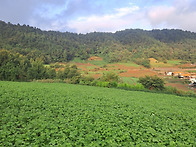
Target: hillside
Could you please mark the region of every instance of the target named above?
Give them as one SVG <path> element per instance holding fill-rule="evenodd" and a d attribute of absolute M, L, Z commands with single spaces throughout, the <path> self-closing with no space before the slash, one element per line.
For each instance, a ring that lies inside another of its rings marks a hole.
<path fill-rule="evenodd" d="M 42 83 L 4 82 L 0 81 L 0 130 L 0 146 L 137 146 L 196 146 L 196 140 L 195 131 L 196 125 L 196 99 L 189 97 L 180 97 L 172 95 L 147 93 L 143 92 L 129 91 L 96 87 L 76 85 L 72 85 L 60 83 Z"/>
<path fill-rule="evenodd" d="M 103 57 L 105 61 L 110 62 L 116 62 L 134 60 L 134 61 L 138 58 L 155 58 L 160 61 L 164 61 L 170 59 L 178 59 L 186 61 L 196 62 L 196 33 L 186 31 L 178 30 L 156 30 L 148 31 L 137 29 L 129 29 L 122 31 L 118 31 L 115 33 L 104 33 L 96 32 L 84 34 L 79 34 L 67 32 L 43 31 L 37 28 L 31 27 L 27 25 L 14 25 L 10 23 L 6 23 L 0 20 L 0 49 L 4 49 L 12 51 L 14 53 L 19 53 L 26 56 L 30 59 L 34 59 L 40 57 L 45 63 L 60 62 L 65 62 L 73 60 L 75 57 L 79 57 L 80 59 L 85 60 L 91 56 L 95 55 Z"/>

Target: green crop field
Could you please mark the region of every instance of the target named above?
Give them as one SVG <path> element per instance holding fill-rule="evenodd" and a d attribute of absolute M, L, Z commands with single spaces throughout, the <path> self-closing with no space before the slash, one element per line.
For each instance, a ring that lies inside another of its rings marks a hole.
<path fill-rule="evenodd" d="M 124 83 L 133 84 L 137 84 L 139 79 L 140 78 L 130 77 L 122 77 L 122 79 Z"/>
<path fill-rule="evenodd" d="M 173 96 L 175 95 L 160 94 L 131 91 L 78 85 L 72 85 L 60 83 L 30 83 L 4 82 L 0 81 L 0 146 L 88 146 L 148 146 L 196 146 L 196 98 Z"/>

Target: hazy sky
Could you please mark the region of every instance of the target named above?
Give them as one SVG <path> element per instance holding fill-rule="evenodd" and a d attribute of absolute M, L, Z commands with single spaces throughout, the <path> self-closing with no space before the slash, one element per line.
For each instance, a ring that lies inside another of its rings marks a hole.
<path fill-rule="evenodd" d="M 84 33 L 96 31 L 99 32 L 113 32 L 126 29 L 134 28 L 147 29 L 145 30 L 155 29 L 172 28 L 177 29 L 181 29 L 196 32 L 196 0 L 121 0 L 54 0 L 0 0 L 0 20 L 13 23 L 14 25 L 18 23 L 22 25 L 24 24 L 32 26 L 37 27 L 43 30 L 52 30 L 65 32 L 66 31 L 80 33 Z"/>

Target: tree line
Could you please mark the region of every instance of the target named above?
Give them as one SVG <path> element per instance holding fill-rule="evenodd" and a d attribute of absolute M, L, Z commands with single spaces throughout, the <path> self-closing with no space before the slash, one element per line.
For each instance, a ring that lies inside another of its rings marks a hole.
<path fill-rule="evenodd" d="M 50 66 L 45 66 L 41 58 L 37 57 L 36 59 L 32 59 L 34 58 L 29 59 L 25 56 L 18 53 L 11 53 L 10 51 L 6 50 L 0 50 L 0 80 L 15 81 L 28 81 L 44 79 L 60 79 L 64 80 L 65 79 L 76 80 L 72 83 L 77 83 L 77 78 L 81 77 L 80 76 L 80 74 L 75 65 L 70 66 L 68 65 L 62 70 L 56 71 L 55 68 L 51 68 Z"/>
<path fill-rule="evenodd" d="M 84 34 L 79 34 L 67 32 L 43 31 L 38 28 L 32 27 L 27 25 L 13 24 L 0 21 L 0 49 L 5 49 L 10 51 L 14 53 L 18 53 L 30 59 L 36 60 L 38 56 L 45 64 L 57 62 L 67 62 L 72 60 L 76 57 L 85 60 L 91 56 L 96 55 L 104 57 L 104 60 L 108 62 L 116 62 L 134 60 L 141 61 L 137 59 L 147 59 L 152 57 L 160 61 L 163 61 L 171 59 L 178 59 L 192 62 L 196 62 L 195 55 L 196 57 L 196 33 L 186 31 L 178 30 L 167 30 L 169 29 L 147 31 L 139 29 L 128 29 L 123 31 L 119 31 L 115 33 L 104 33 L 96 32 Z"/>
<path fill-rule="evenodd" d="M 195 95 L 194 93 L 186 93 L 182 91 L 177 90 L 176 88 L 164 87 L 164 80 L 156 76 L 152 77 L 147 76 L 145 77 L 141 77 L 138 82 L 142 84 L 131 85 L 122 82 L 117 74 L 109 72 L 102 75 L 102 77 L 95 79 L 92 77 L 87 76 L 89 77 L 82 76 L 78 69 L 76 65 L 71 65 L 67 64 L 62 70 L 55 70 L 55 68 L 49 66 L 45 66 L 43 63 L 42 59 L 38 58 L 34 59 L 31 58 L 30 60 L 25 56 L 18 53 L 13 53 L 7 50 L 0 50 L 0 80 L 3 81 L 3 80 L 8 81 L 32 81 L 34 80 L 42 82 L 60 82 L 72 84 L 77 84 L 93 86 L 106 87 L 111 88 L 116 88 L 128 90 L 139 90 L 146 91 L 146 89 L 152 90 L 155 91 L 161 91 L 166 93 L 170 93 L 180 95 L 196 96 Z"/>

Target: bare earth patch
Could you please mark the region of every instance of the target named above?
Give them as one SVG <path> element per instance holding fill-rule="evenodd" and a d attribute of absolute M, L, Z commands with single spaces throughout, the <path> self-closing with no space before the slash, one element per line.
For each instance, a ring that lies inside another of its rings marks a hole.
<path fill-rule="evenodd" d="M 89 58 L 88 57 L 88 61 L 102 61 L 104 59 L 102 58 L 97 56 L 93 56 Z"/>
<path fill-rule="evenodd" d="M 188 85 L 186 85 L 178 83 L 167 83 L 166 86 L 171 86 L 180 90 L 186 91 L 190 91 L 190 88 L 189 90 Z M 195 92 L 196 92 L 196 91 L 195 90 Z"/>
<path fill-rule="evenodd" d="M 120 63 L 118 65 L 118 63 L 103 65 L 95 65 L 91 63 L 87 62 L 88 63 L 74 63 L 83 74 L 84 75 L 91 76 L 96 79 L 100 77 L 106 72 L 113 72 L 119 75 L 121 78 L 126 77 L 133 77 L 137 78 L 147 76 L 145 75 L 152 76 L 156 75 L 163 78 L 165 77 L 169 78 L 168 77 L 165 73 L 167 72 L 171 72 L 175 73 L 179 72 L 183 74 L 191 74 L 187 72 L 190 71 L 194 71 L 196 70 L 195 65 L 187 64 L 183 65 L 179 65 L 171 67 L 155 67 L 151 69 L 144 68 L 143 66 L 133 66 L 130 64 L 124 63 L 126 64 Z M 180 90 L 189 91 L 191 90 L 188 86 L 188 84 L 174 83 L 167 83 L 166 86 L 171 86 L 176 88 Z M 100 57 L 94 56 L 87 59 L 90 61 L 99 61 L 104 60 Z M 156 60 L 152 58 L 150 62 L 154 62 L 156 64 L 157 61 Z M 195 91 L 196 93 L 196 89 L 192 89 L 192 91 Z M 191 73 L 192 76 L 195 73 Z M 63 70 L 63 69 L 64 68 L 60 69 Z"/>

